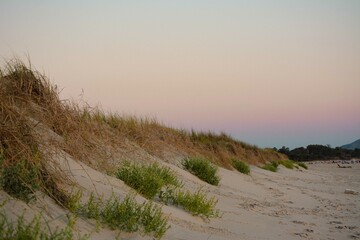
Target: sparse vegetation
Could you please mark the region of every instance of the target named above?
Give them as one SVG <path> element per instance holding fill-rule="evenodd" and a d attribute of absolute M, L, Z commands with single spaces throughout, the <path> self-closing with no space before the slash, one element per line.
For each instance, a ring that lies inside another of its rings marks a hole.
<path fill-rule="evenodd" d="M 165 185 L 181 186 L 181 182 L 177 178 L 175 173 L 168 168 L 162 167 L 155 163 L 147 166 L 135 163 L 131 163 L 127 161 L 120 168 L 117 172 L 117 177 L 122 180 L 128 185 L 133 188 L 148 199 L 153 199 L 160 191 Z"/>
<path fill-rule="evenodd" d="M 305 163 L 301 162 L 297 162 L 297 166 L 298 165 L 303 168 L 306 169 L 308 169 L 308 167 Z"/>
<path fill-rule="evenodd" d="M 219 211 L 215 209 L 217 202 L 216 197 L 208 198 L 202 190 L 198 189 L 194 194 L 189 191 L 185 191 L 178 189 L 169 188 L 164 191 L 160 193 L 160 198 L 164 203 L 169 204 L 180 206 L 190 213 L 208 218 L 213 217 L 220 217 Z"/>
<path fill-rule="evenodd" d="M 167 219 L 163 217 L 161 208 L 150 202 L 145 202 L 142 204 L 138 204 L 135 200 L 135 195 L 131 194 L 129 195 L 122 201 L 113 195 L 105 202 L 101 199 L 96 199 L 92 193 L 89 199 L 84 205 L 75 202 L 79 199 L 79 195 L 74 196 L 75 201 L 73 211 L 81 216 L 94 219 L 99 223 L 107 224 L 111 228 L 130 232 L 141 231 L 147 234 L 153 234 L 155 238 L 161 238 L 165 233 L 169 227 L 167 223 Z"/>
<path fill-rule="evenodd" d="M 217 174 L 217 167 L 210 163 L 207 159 L 201 158 L 187 158 L 183 160 L 182 164 L 184 168 L 201 179 L 202 180 L 212 185 L 218 185 L 220 181 L 220 177 Z"/>
<path fill-rule="evenodd" d="M 210 184 L 218 185 L 220 180 L 217 174 L 217 167 L 205 159 L 211 159 L 214 164 L 232 169 L 232 158 L 241 159 L 245 158 L 253 163 L 264 162 L 270 159 L 280 159 L 284 156 L 272 150 L 264 150 L 237 140 L 224 133 L 219 134 L 180 130 L 165 126 L 154 119 L 121 116 L 117 114 L 105 113 L 99 109 L 65 100 L 60 100 L 57 86 L 51 84 L 46 77 L 17 60 L 8 63 L 0 72 L 0 181 L 2 189 L 17 198 L 27 201 L 31 200 L 35 191 L 39 190 L 50 196 L 61 206 L 66 206 L 72 211 L 110 226 L 131 231 L 140 230 L 160 238 L 168 227 L 166 219 L 161 216 L 161 209 L 152 203 L 137 204 L 132 196 L 121 202 L 114 197 L 105 203 L 92 195 L 84 206 L 80 202 L 81 194 L 69 197 L 59 186 L 66 186 L 66 174 L 57 171 L 56 164 L 49 166 L 53 162 L 51 152 L 63 151 L 75 159 L 81 161 L 102 172 L 114 172 L 110 159 L 123 150 L 135 151 L 140 148 L 152 155 L 163 158 L 163 148 L 175 148 L 186 154 L 196 156 L 204 156 L 204 159 L 189 158 L 184 160 L 183 166 L 192 173 Z M 206 217 L 218 216 L 218 211 L 214 210 L 217 200 L 213 198 L 207 198 L 203 190 L 193 193 L 179 189 L 182 184 L 170 169 L 152 165 L 143 170 L 128 164 L 116 174 L 132 187 L 151 200 L 160 193 L 162 201 L 181 207 L 194 214 Z M 162 192 L 163 189 L 174 187 L 172 192 Z M 48 133 L 51 135 L 51 141 L 43 140 Z M 0 220 L 1 224 L 8 229 L 10 225 Z M 0 234 L 6 234 L 4 229 Z"/>
<path fill-rule="evenodd" d="M 228 159 L 245 157 L 250 161 L 254 163 L 272 158 L 282 159 L 282 155 L 272 150 L 264 150 L 237 140 L 224 133 L 219 134 L 180 130 L 165 126 L 153 118 L 142 118 L 123 116 L 113 113 L 107 114 L 97 108 L 93 108 L 85 104 L 82 105 L 59 99 L 57 86 L 51 84 L 46 77 L 26 66 L 20 61 L 15 59 L 7 64 L 0 72 L 0 90 L 1 114 L 6 120 L 0 136 L 6 136 L 5 129 L 12 129 L 6 133 L 22 132 L 20 139 L 24 145 L 30 146 L 33 142 L 24 140 L 31 138 L 33 126 L 28 126 L 27 114 L 48 127 L 57 134 L 64 138 L 65 142 L 57 143 L 61 148 L 75 158 L 104 171 L 107 171 L 112 168 L 103 162 L 99 163 L 98 159 L 104 159 L 108 157 L 102 149 L 101 144 L 116 148 L 126 138 L 136 143 L 151 154 L 161 158 L 164 144 L 180 149 L 186 153 L 193 155 L 200 155 L 212 160 L 215 164 L 231 169 L 231 163 Z M 7 149 L 8 156 L 15 156 L 17 151 Z M 8 145 L 0 139 L 1 143 L 8 148 L 13 144 Z"/>
<path fill-rule="evenodd" d="M 278 163 L 273 161 L 273 162 L 268 163 L 263 166 L 262 168 L 269 171 L 275 172 L 277 171 Z"/>
<path fill-rule="evenodd" d="M 249 174 L 250 173 L 250 169 L 249 165 L 244 162 L 241 161 L 236 159 L 233 159 L 232 162 L 234 168 L 240 172 L 245 174 Z"/>
<path fill-rule="evenodd" d="M 217 216 L 217 211 L 214 209 L 217 202 L 216 198 L 207 199 L 205 194 L 200 190 L 193 194 L 188 191 L 186 192 L 181 189 L 182 184 L 171 170 L 165 167 L 161 167 L 157 164 L 147 165 L 149 166 L 133 163 L 125 162 L 118 172 L 117 176 L 130 186 L 146 197 L 152 199 L 156 196 L 158 196 L 160 201 L 165 203 L 183 207 L 185 210 L 190 212 L 195 215 L 201 215 L 205 217 L 212 217 Z M 93 208 L 94 204 L 91 197 L 89 207 Z M 95 209 L 93 212 L 97 212 Z"/>
<path fill-rule="evenodd" d="M 39 167 L 34 164 L 30 164 L 25 161 L 19 161 L 9 166 L 3 166 L 0 176 L 1 186 L 6 192 L 14 197 L 21 199 L 27 202 L 33 198 L 32 193 L 38 189 L 40 185 L 39 176 Z"/>
<path fill-rule="evenodd" d="M 40 220 L 40 215 L 36 216 L 29 222 L 25 221 L 24 215 L 19 216 L 15 222 L 10 221 L 7 216 L 4 212 L 0 212 L 0 239 L 28 240 L 39 240 L 37 239 L 46 240 L 70 240 L 74 239 L 73 229 L 75 224 L 75 217 L 68 215 L 68 222 L 67 226 L 63 229 L 54 231 L 47 231 L 41 227 L 43 226 Z M 88 236 L 80 236 L 76 239 L 88 239 Z"/>
<path fill-rule="evenodd" d="M 282 160 L 278 162 L 280 163 L 278 164 L 280 164 L 289 169 L 293 169 L 294 168 L 294 164 L 295 164 L 293 161 L 289 160 Z"/>

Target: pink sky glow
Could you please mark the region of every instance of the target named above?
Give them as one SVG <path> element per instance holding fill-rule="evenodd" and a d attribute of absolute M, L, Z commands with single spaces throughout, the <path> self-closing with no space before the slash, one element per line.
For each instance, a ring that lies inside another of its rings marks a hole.
<path fill-rule="evenodd" d="M 84 91 L 84 99 L 92 105 L 100 105 L 104 110 L 139 116 L 155 117 L 160 121 L 173 127 L 217 132 L 224 131 L 236 138 L 262 147 L 305 146 L 312 143 L 340 145 L 360 139 L 360 1 L 354 0 L 279 1 L 271 0 L 237 1 L 230 0 L 218 1 L 176 1 L 51 1 L 38 0 L 31 3 L 27 1 L 0 1 L 0 56 L 6 60 L 16 55 L 23 59 L 29 54 L 33 66 L 48 75 L 52 81 L 62 88 L 61 97 L 75 99 Z"/>

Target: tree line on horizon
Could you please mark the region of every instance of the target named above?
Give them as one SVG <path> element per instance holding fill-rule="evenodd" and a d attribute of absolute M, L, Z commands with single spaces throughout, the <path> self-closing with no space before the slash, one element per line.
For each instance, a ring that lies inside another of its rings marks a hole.
<path fill-rule="evenodd" d="M 338 160 L 336 159 L 345 160 L 349 160 L 355 158 L 360 158 L 360 149 L 356 148 L 355 150 L 351 150 L 338 147 L 333 148 L 329 145 L 325 145 L 327 146 L 317 144 L 313 144 L 306 147 L 301 147 L 295 148 L 291 150 L 287 147 L 283 146 L 282 148 L 278 149 L 274 147 L 273 149 L 278 152 L 287 155 L 291 159 L 297 161 L 302 161 L 323 160 Z"/>

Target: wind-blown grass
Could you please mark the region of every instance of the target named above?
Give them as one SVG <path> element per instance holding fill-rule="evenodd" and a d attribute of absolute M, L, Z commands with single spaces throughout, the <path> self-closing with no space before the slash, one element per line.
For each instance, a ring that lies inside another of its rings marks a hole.
<path fill-rule="evenodd" d="M 305 169 L 308 169 L 308 167 L 305 163 L 301 162 L 297 162 L 296 164 Z"/>
<path fill-rule="evenodd" d="M 160 193 L 160 198 L 165 204 L 169 204 L 176 205 L 182 207 L 187 211 L 193 214 L 193 215 L 197 215 L 202 216 L 207 218 L 214 217 L 220 217 L 219 211 L 215 209 L 217 202 L 216 197 L 208 198 L 202 190 L 198 189 L 194 194 L 189 191 L 184 191 L 180 189 L 175 189 L 169 188 L 164 191 Z"/>
<path fill-rule="evenodd" d="M 127 161 L 120 167 L 116 174 L 117 177 L 122 180 L 128 185 L 137 191 L 144 196 L 149 199 L 153 199 L 160 191 L 165 185 L 181 186 L 181 182 L 177 178 L 176 174 L 168 168 L 162 167 L 155 163 L 150 165 L 144 165 L 133 163 Z"/>
<path fill-rule="evenodd" d="M 219 134 L 180 130 L 165 126 L 155 119 L 124 116 L 114 113 L 106 113 L 98 108 L 93 108 L 85 103 L 81 104 L 68 101 L 60 100 L 58 87 L 52 84 L 45 76 L 27 66 L 20 61 L 16 59 L 7 63 L 0 71 L 0 120 L 4 125 L 0 127 L 0 141 L 6 148 L 6 161 L 15 162 L 8 157 L 19 153 L 19 147 L 23 147 L 25 157 L 19 158 L 25 160 L 34 155 L 35 151 L 25 148 L 34 146 L 32 127 L 28 123 L 28 114 L 38 122 L 47 126 L 54 132 L 63 138 L 63 142 L 58 142 L 60 148 L 75 158 L 105 172 L 112 168 L 106 164 L 107 160 L 99 163 L 98 159 L 108 159 L 107 151 L 102 151 L 102 145 L 106 145 L 111 151 L 117 148 L 119 143 L 123 143 L 125 139 L 131 140 L 153 155 L 162 158 L 163 148 L 169 146 L 179 149 L 189 155 L 200 155 L 212 160 L 214 164 L 231 169 L 232 165 L 229 159 L 234 158 L 246 158 L 250 163 L 262 162 L 274 158 L 281 159 L 282 155 L 272 150 L 264 150 L 237 140 L 223 132 Z M 34 151 L 29 155 L 29 150 Z"/>
<path fill-rule="evenodd" d="M 278 162 L 280 163 L 278 164 L 280 164 L 289 169 L 293 169 L 294 168 L 294 164 L 295 164 L 293 161 L 289 160 L 282 160 Z"/>
<path fill-rule="evenodd" d="M 263 166 L 262 168 L 269 171 L 276 172 L 279 164 L 278 163 L 273 161 L 273 162 L 268 163 Z"/>
<path fill-rule="evenodd" d="M 233 158 L 232 163 L 235 169 L 242 173 L 247 174 L 251 173 L 250 172 L 250 168 L 249 165 L 244 162 L 241 161 L 236 159 L 234 159 Z"/>
<path fill-rule="evenodd" d="M 220 181 L 220 178 L 217 173 L 218 167 L 210 163 L 207 159 L 201 158 L 187 158 L 183 160 L 182 164 L 184 168 L 202 180 L 212 185 L 218 185 Z"/>
<path fill-rule="evenodd" d="M 0 71 L 0 144 L 2 160 L 0 164 L 2 188 L 13 196 L 27 201 L 31 199 L 34 191 L 40 190 L 46 193 L 62 206 L 70 206 L 68 196 L 58 187 L 66 177 L 56 170 L 50 172 L 48 167 L 51 157 L 48 153 L 48 147 L 64 151 L 75 159 L 81 161 L 102 172 L 113 171 L 112 167 L 107 160 L 119 149 L 119 145 L 127 150 L 135 150 L 130 146 L 136 146 L 159 158 L 163 158 L 163 149 L 174 148 L 187 155 L 202 156 L 223 167 L 232 168 L 231 158 L 244 159 L 253 163 L 261 163 L 270 159 L 281 159 L 282 155 L 270 150 L 264 150 L 237 140 L 224 133 L 219 134 L 180 130 L 168 127 L 153 119 L 121 116 L 115 113 L 106 113 L 97 108 L 60 99 L 57 86 L 52 84 L 45 76 L 27 66 L 20 61 L 16 60 L 8 63 Z M 153 199 L 165 186 L 182 184 L 174 181 L 168 171 L 159 171 L 156 167 L 146 173 L 145 179 L 137 179 L 124 171 L 120 173 L 127 183 L 146 197 Z M 191 172 L 211 184 L 218 186 L 220 179 L 217 173 L 217 168 L 208 161 L 204 164 L 193 164 L 190 160 L 183 165 Z M 45 130 L 58 137 L 45 144 L 38 131 L 38 126 L 44 126 Z M 93 213 L 92 218 L 99 218 L 95 198 L 88 205 L 88 214 Z M 120 145 L 129 140 L 130 144 Z M 144 173 L 137 169 L 136 173 Z M 192 197 L 184 193 L 188 199 Z M 151 171 L 157 173 L 151 175 Z"/>
<path fill-rule="evenodd" d="M 162 211 L 160 207 L 151 202 L 145 202 L 141 205 L 135 201 L 135 195 L 133 194 L 128 195 L 123 201 L 121 201 L 113 195 L 105 202 L 101 199 L 96 199 L 94 195 L 92 194 L 87 202 L 83 205 L 78 202 L 79 198 L 78 194 L 74 196 L 74 201 L 72 211 L 82 216 L 94 219 L 99 223 L 105 224 L 112 229 L 117 229 L 129 232 L 141 231 L 147 234 L 153 234 L 155 238 L 161 238 L 165 233 L 169 227 L 167 223 L 167 219 L 162 216 Z"/>
<path fill-rule="evenodd" d="M 39 177 L 40 175 L 40 171 L 38 166 L 34 164 L 30 164 L 26 161 L 19 161 L 14 164 L 9 166 L 3 166 L 0 175 L 0 180 L 2 188 L 9 194 L 16 198 L 29 202 L 33 198 L 32 193 L 37 190 L 40 186 L 40 181 Z"/>
<path fill-rule="evenodd" d="M 0 212 L 0 239 L 29 240 L 39 240 L 37 239 L 46 240 L 71 240 L 75 237 L 73 233 L 74 227 L 76 221 L 74 216 L 68 215 L 68 223 L 66 227 L 62 229 L 56 229 L 56 231 L 47 231 L 41 227 L 43 226 L 40 220 L 40 215 L 35 216 L 31 221 L 27 222 L 25 219 L 24 215 L 19 216 L 15 222 L 10 221 L 7 216 L 4 212 Z M 85 236 L 79 236 L 75 239 L 88 239 L 88 236 L 84 235 Z"/>
<path fill-rule="evenodd" d="M 158 199 L 166 204 L 170 204 L 183 207 L 187 211 L 195 215 L 200 215 L 206 217 L 214 217 L 218 215 L 218 211 L 215 208 L 217 201 L 215 198 L 208 199 L 205 194 L 205 193 L 200 190 L 193 194 L 191 192 L 181 190 L 182 184 L 178 179 L 173 171 L 165 167 L 161 167 L 157 164 L 147 165 L 125 162 L 122 167 L 118 171 L 117 176 L 130 186 L 149 199 L 153 199 L 158 195 Z M 97 205 L 92 202 L 90 197 L 88 206 L 92 208 Z M 92 210 L 92 212 L 97 213 L 97 210 Z"/>

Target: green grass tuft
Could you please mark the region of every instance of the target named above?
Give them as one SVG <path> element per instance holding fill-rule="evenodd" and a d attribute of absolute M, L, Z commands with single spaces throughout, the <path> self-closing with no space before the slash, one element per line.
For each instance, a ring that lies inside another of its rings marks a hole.
<path fill-rule="evenodd" d="M 249 165 L 244 162 L 241 161 L 236 159 L 233 159 L 232 162 L 233 167 L 240 172 L 245 174 L 249 174 L 250 173 L 250 169 Z"/>
<path fill-rule="evenodd" d="M 9 220 L 4 212 L 0 212 L 0 239 L 29 240 L 39 240 L 37 239 L 46 240 L 70 240 L 74 239 L 74 233 L 73 235 L 74 226 L 76 222 L 76 217 L 68 215 L 68 222 L 67 226 L 63 229 L 59 230 L 59 229 L 53 232 L 42 229 L 42 225 L 40 221 L 40 215 L 34 217 L 30 222 L 25 222 L 24 215 L 18 216 L 16 223 Z M 86 235 L 75 238 L 78 239 L 89 239 Z"/>
<path fill-rule="evenodd" d="M 217 166 L 214 165 L 210 163 L 207 159 L 199 158 L 187 158 L 183 160 L 182 164 L 184 168 L 201 179 L 202 180 L 212 185 L 218 185 L 220 181 L 220 177 L 217 174 L 217 170 L 218 170 Z"/>
<path fill-rule="evenodd" d="M 269 171 L 276 172 L 277 170 L 277 168 L 279 164 L 276 162 L 272 162 L 268 163 L 262 167 L 264 169 Z"/>
<path fill-rule="evenodd" d="M 308 167 L 305 163 L 301 162 L 297 162 L 297 166 L 298 165 L 303 168 L 306 169 L 308 169 Z"/>
<path fill-rule="evenodd" d="M 164 202 L 166 204 L 171 204 L 184 207 L 183 208 L 187 211 L 195 215 L 201 215 L 207 217 L 214 217 L 218 211 L 214 210 L 217 201 L 215 198 L 207 199 L 205 194 L 199 190 L 194 195 L 189 192 L 185 192 L 177 188 L 182 187 L 182 183 L 178 179 L 173 171 L 168 168 L 153 164 L 148 166 L 139 164 L 132 164 L 128 162 L 125 162 L 122 167 L 118 170 L 117 177 L 146 197 L 152 199 L 156 196 L 158 196 L 160 201 Z"/>
<path fill-rule="evenodd" d="M 279 165 L 280 164 L 284 166 L 289 169 L 293 169 L 294 167 L 294 162 L 290 160 L 283 160 L 279 161 Z"/>
<path fill-rule="evenodd" d="M 33 194 L 40 186 L 40 169 L 36 164 L 32 163 L 22 160 L 16 162 L 11 165 L 1 167 L 0 180 L 1 185 L 4 190 L 9 194 L 14 197 L 28 202 L 33 198 Z M 3 162 L 3 158 L 1 154 L 0 163 Z"/>
<path fill-rule="evenodd" d="M 214 217 L 219 217 L 220 215 L 218 210 L 214 210 L 218 200 L 214 197 L 208 199 L 201 189 L 192 194 L 190 191 L 185 191 L 178 189 L 174 189 L 168 188 L 159 195 L 160 199 L 166 204 L 171 204 L 183 207 L 186 211 L 190 212 L 194 215 L 202 216 L 207 218 Z"/>
<path fill-rule="evenodd" d="M 160 167 L 158 164 L 154 164 L 147 166 L 139 164 L 133 164 L 129 162 L 125 162 L 122 166 L 117 172 L 116 176 L 123 181 L 128 185 L 133 188 L 148 199 L 153 199 L 160 191 L 165 185 L 181 186 L 182 183 L 179 181 L 175 173 L 168 168 L 164 167 Z"/>
<path fill-rule="evenodd" d="M 142 231 L 148 234 L 153 234 L 155 238 L 161 238 L 165 233 L 169 227 L 167 223 L 167 219 L 163 217 L 161 208 L 150 202 L 145 202 L 142 204 L 138 204 L 135 200 L 135 195 L 131 194 L 126 197 L 123 201 L 121 201 L 113 195 L 104 203 L 101 199 L 95 199 L 95 197 L 92 193 L 88 201 L 88 202 L 83 205 L 79 204 L 72 204 L 75 206 L 79 206 L 74 209 L 75 213 L 85 217 L 94 219 L 99 223 L 107 224 L 112 229 L 117 229 L 129 232 Z M 76 195 L 73 199 L 79 199 Z"/>

